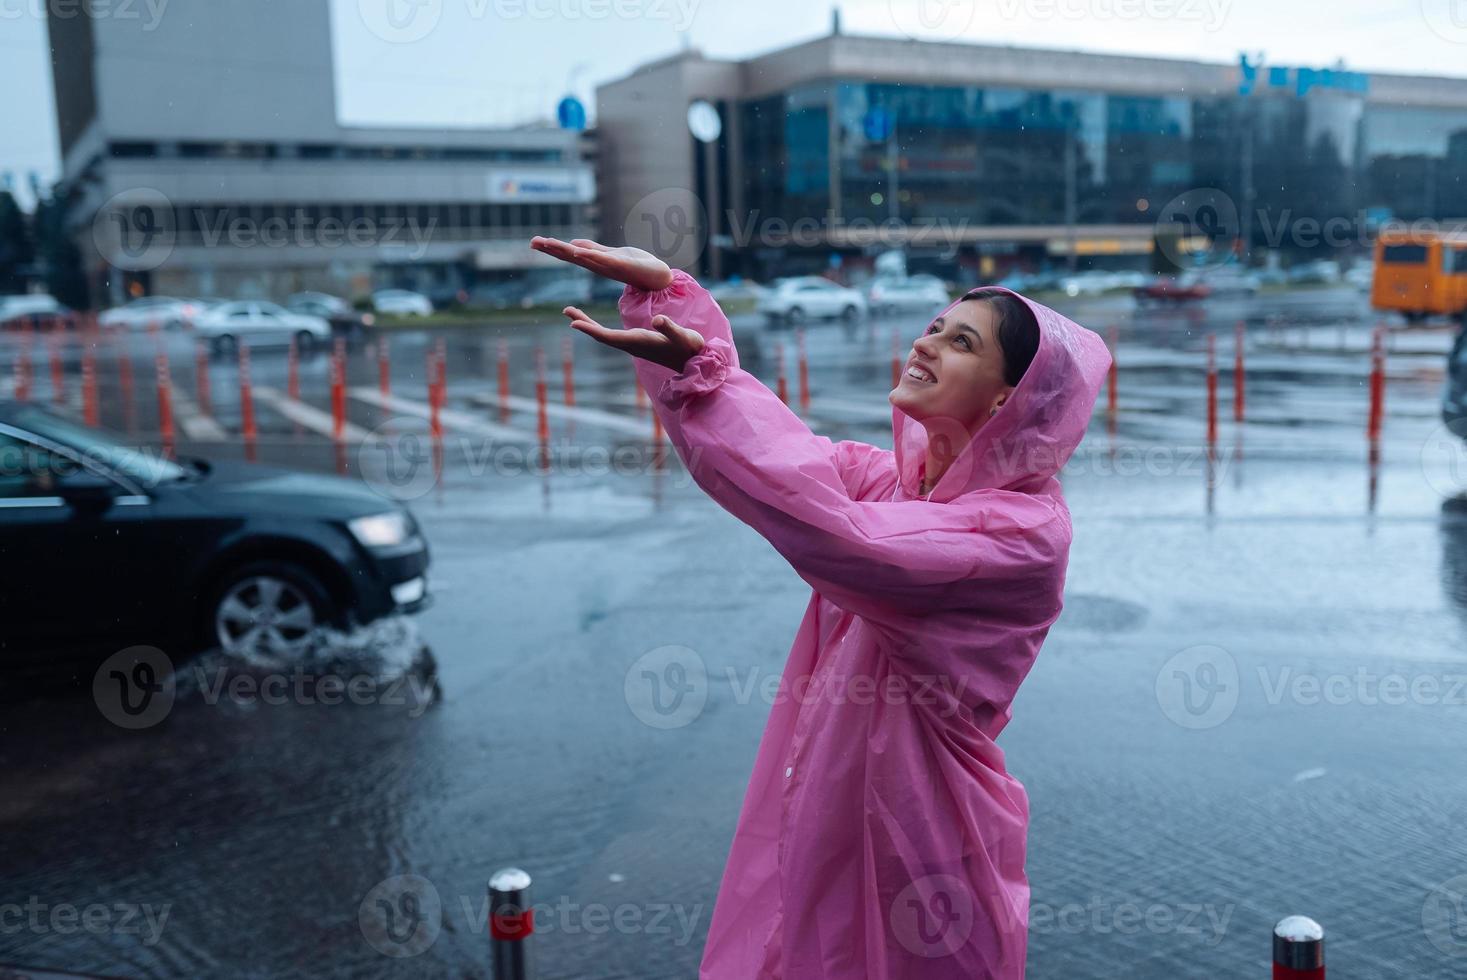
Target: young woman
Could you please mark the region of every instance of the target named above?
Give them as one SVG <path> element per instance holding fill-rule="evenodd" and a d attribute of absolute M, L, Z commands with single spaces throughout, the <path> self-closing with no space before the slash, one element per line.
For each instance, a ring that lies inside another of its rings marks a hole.
<path fill-rule="evenodd" d="M 567 306 L 572 327 L 636 357 L 636 371 L 675 447 L 697 482 L 717 502 L 765 537 L 813 589 L 759 748 L 714 910 L 700 970 L 702 980 L 827 980 L 1020 978 L 1024 974 L 1029 890 L 1024 868 L 1029 801 L 994 742 L 1010 717 L 1010 704 L 1060 609 L 1072 526 L 1056 475 L 1083 437 L 1111 358 L 1098 335 L 1004 288 L 973 290 L 922 327 L 891 394 L 894 451 L 817 436 L 762 383 L 741 369 L 726 316 L 693 277 L 638 249 L 535 237 L 530 247 L 626 284 L 619 306 L 625 329 L 606 328 Z"/>

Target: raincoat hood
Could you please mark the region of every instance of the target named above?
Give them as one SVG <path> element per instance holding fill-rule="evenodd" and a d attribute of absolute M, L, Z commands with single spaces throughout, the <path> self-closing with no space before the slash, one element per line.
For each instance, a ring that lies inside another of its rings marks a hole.
<path fill-rule="evenodd" d="M 1018 298 L 1031 310 L 1039 326 L 1040 342 L 1032 363 L 1001 409 L 972 432 L 956 420 L 930 420 L 925 426 L 893 406 L 893 443 L 902 497 L 918 499 L 929 439 L 936 438 L 961 449 L 925 499 L 944 503 L 972 490 L 999 489 L 1033 493 L 1045 487 L 1069 459 L 1086 432 L 1096 399 L 1111 364 L 1111 356 L 1100 336 L 1043 305 L 1001 286 L 989 288 Z M 939 314 L 945 316 L 963 301 L 961 296 Z"/>

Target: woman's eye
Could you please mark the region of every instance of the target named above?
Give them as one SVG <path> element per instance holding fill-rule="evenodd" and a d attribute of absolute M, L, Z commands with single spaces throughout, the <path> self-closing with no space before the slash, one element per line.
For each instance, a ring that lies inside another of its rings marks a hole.
<path fill-rule="evenodd" d="M 961 336 L 957 339 L 967 348 L 971 349 L 971 343 L 966 336 Z"/>

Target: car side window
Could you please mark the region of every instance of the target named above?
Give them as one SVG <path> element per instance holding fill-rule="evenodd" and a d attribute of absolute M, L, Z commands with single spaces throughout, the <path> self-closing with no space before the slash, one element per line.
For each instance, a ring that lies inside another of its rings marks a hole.
<path fill-rule="evenodd" d="M 77 467 L 71 460 L 56 455 L 43 448 L 0 432 L 0 498 L 19 498 L 55 496 L 67 475 Z"/>

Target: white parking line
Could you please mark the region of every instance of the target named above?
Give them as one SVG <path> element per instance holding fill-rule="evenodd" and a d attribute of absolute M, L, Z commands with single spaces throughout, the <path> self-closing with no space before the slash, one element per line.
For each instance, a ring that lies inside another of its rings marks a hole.
<path fill-rule="evenodd" d="M 445 428 L 509 442 L 531 442 L 534 437 L 529 432 L 493 423 L 474 415 L 446 408 L 440 411 L 440 418 Z M 356 387 L 348 390 L 350 397 L 394 412 L 426 419 L 431 417 L 430 407 L 425 403 L 392 395 L 384 396 L 377 389 L 368 387 Z"/>
<path fill-rule="evenodd" d="M 546 417 L 568 419 L 607 429 L 641 437 L 651 433 L 651 417 L 644 420 L 596 409 L 546 402 Z M 509 396 L 507 402 L 512 409 L 528 412 L 537 412 L 537 401 L 521 396 Z M 470 401 L 485 407 L 497 407 L 499 396 L 489 394 L 470 395 Z"/>
<path fill-rule="evenodd" d="M 275 389 L 267 387 L 255 387 L 253 392 L 256 400 L 272 408 L 286 418 L 326 438 L 334 438 L 334 423 L 331 415 L 285 395 Z M 371 438 L 371 433 L 347 421 L 342 432 L 342 441 L 359 442 Z"/>
<path fill-rule="evenodd" d="M 174 413 L 177 421 L 185 436 L 191 441 L 204 442 L 223 442 L 229 439 L 228 433 L 217 421 L 203 413 L 197 403 L 187 394 L 175 387 L 171 389 Z"/>

